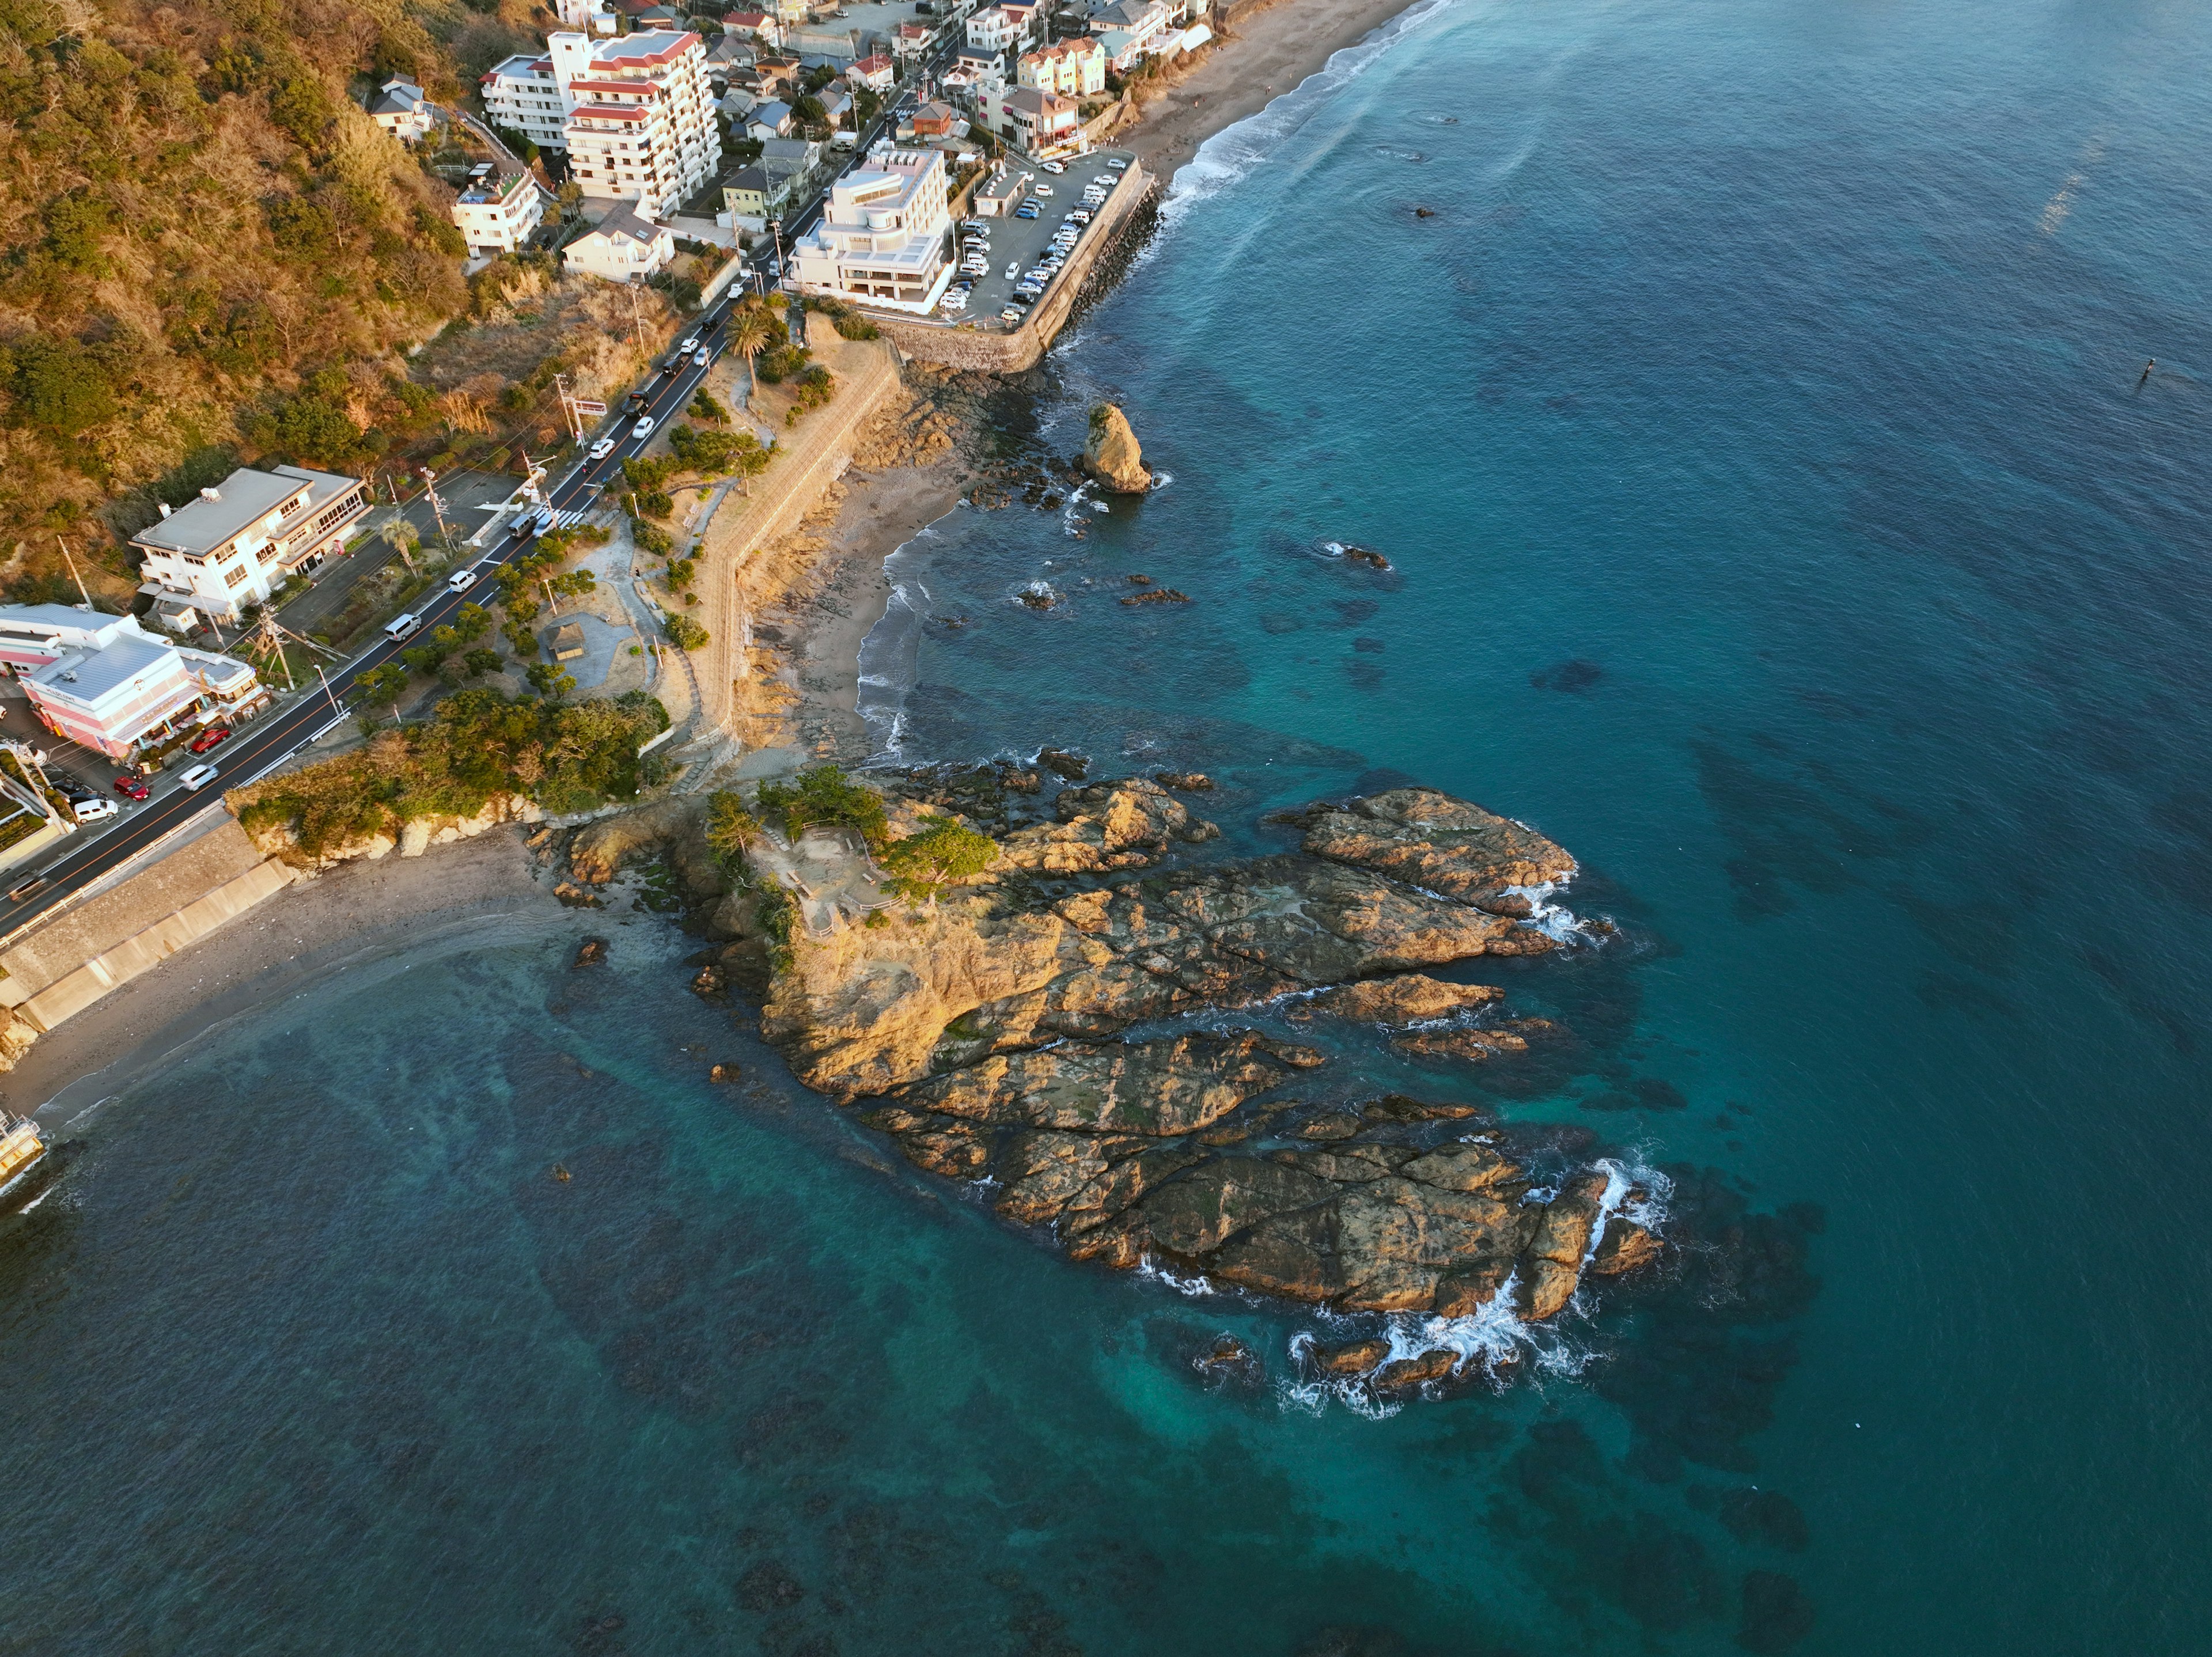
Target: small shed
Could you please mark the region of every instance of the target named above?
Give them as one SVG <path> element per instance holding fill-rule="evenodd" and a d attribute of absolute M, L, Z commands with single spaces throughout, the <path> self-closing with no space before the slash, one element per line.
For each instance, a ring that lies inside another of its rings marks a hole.
<path fill-rule="evenodd" d="M 557 662 L 580 659 L 586 653 L 586 646 L 582 628 L 577 622 L 569 622 L 555 629 L 551 636 L 550 649 L 553 659 Z"/>

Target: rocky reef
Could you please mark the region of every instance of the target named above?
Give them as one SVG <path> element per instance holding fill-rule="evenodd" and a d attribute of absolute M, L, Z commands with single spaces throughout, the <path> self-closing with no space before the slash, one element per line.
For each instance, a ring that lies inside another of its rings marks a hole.
<path fill-rule="evenodd" d="M 1613 1165 L 1532 1168 L 1529 1151 L 1484 1108 L 1389 1095 L 1363 1097 L 1318 1047 L 1200 1014 L 1247 1009 L 1383 1026 L 1416 1050 L 1480 1060 L 1525 1047 L 1548 1028 L 1540 1020 L 1487 1022 L 1502 990 L 1439 980 L 1425 970 L 1474 959 L 1541 955 L 1563 945 L 1537 924 L 1537 895 L 1575 872 L 1567 852 L 1525 826 L 1431 789 L 1404 788 L 1291 814 L 1297 849 L 1240 860 L 1191 863 L 1184 854 L 1220 832 L 1158 781 L 1132 778 L 1062 789 L 1046 819 L 1002 827 L 1000 859 L 985 880 L 891 920 L 796 932 L 778 955 L 761 1023 L 805 1083 L 859 1110 L 918 1167 L 954 1179 L 986 1181 L 995 1210 L 1012 1223 L 1048 1229 L 1069 1255 L 1127 1269 L 1146 1262 L 1343 1311 L 1471 1315 L 1504 1296 L 1524 1319 L 1556 1315 L 1587 1275 L 1626 1272 L 1655 1258 L 1659 1241 L 1631 1219 L 1638 1193 Z M 905 808 L 944 809 L 961 791 L 921 787 Z"/>

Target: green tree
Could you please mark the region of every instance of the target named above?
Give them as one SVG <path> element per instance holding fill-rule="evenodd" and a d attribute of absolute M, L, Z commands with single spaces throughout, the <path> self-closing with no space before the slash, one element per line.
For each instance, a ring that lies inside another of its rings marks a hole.
<path fill-rule="evenodd" d="M 421 537 L 414 525 L 404 519 L 395 517 L 386 523 L 380 531 L 380 538 L 396 550 L 410 574 L 416 573 L 411 553 L 419 549 Z"/>
<path fill-rule="evenodd" d="M 703 648 L 710 640 L 710 635 L 705 628 L 687 616 L 680 614 L 672 614 L 664 617 L 664 627 L 669 639 L 678 648 L 686 652 L 692 652 Z"/>
<path fill-rule="evenodd" d="M 878 859 L 892 877 L 888 883 L 890 890 L 915 902 L 933 899 L 943 887 L 959 883 L 985 871 L 997 857 L 999 847 L 989 837 L 963 826 L 950 816 L 934 816 L 924 818 L 919 832 L 884 846 Z"/>
<path fill-rule="evenodd" d="M 769 343 L 772 337 L 769 319 L 757 309 L 745 309 L 738 313 L 730 329 L 729 338 L 731 347 L 743 357 L 748 368 L 749 385 L 753 394 L 757 395 L 758 380 L 756 364 L 757 355 Z"/>
<path fill-rule="evenodd" d="M 76 341 L 33 336 L 13 348 L 10 385 L 15 396 L 18 419 L 59 438 L 74 438 L 113 417 L 118 406 L 111 381 L 100 364 Z"/>
<path fill-rule="evenodd" d="M 526 673 L 526 682 L 542 695 L 552 701 L 560 701 L 575 689 L 575 682 L 573 677 L 556 663 L 541 663 L 532 665 Z"/>
<path fill-rule="evenodd" d="M 500 671 L 503 662 L 496 649 L 486 646 L 468 650 L 463 659 L 466 672 L 471 677 L 478 677 Z"/>
<path fill-rule="evenodd" d="M 736 792 L 718 790 L 710 796 L 709 810 L 704 832 L 708 844 L 726 865 L 741 860 L 748 843 L 761 833 L 761 824 Z"/>
<path fill-rule="evenodd" d="M 391 701 L 395 722 L 400 718 L 398 700 L 405 689 L 409 677 L 406 668 L 397 664 L 386 663 L 357 676 L 354 683 L 366 702 L 377 703 Z"/>
<path fill-rule="evenodd" d="M 811 826 L 842 826 L 860 832 L 872 850 L 880 851 L 886 843 L 887 818 L 882 797 L 872 789 L 853 780 L 837 765 L 826 763 L 802 769 L 790 784 L 770 781 L 761 783 L 757 793 L 757 808 L 782 818 L 786 837 L 794 841 Z"/>

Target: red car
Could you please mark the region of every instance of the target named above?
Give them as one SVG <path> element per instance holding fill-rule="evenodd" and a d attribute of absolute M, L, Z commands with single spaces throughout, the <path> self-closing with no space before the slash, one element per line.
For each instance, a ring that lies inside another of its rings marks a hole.
<path fill-rule="evenodd" d="M 188 744 L 191 753 L 205 754 L 230 737 L 233 733 L 228 727 L 210 726 Z"/>
<path fill-rule="evenodd" d="M 149 798 L 150 789 L 142 779 L 131 776 L 118 776 L 114 780 L 113 787 L 118 793 L 135 801 L 144 801 Z"/>

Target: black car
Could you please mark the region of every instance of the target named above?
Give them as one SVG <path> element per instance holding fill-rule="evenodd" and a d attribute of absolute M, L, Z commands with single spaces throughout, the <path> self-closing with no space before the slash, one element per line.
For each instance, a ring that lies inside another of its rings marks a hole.
<path fill-rule="evenodd" d="M 624 406 L 626 413 L 635 414 L 643 411 L 648 405 L 648 399 L 644 392 L 634 391 L 628 395 Z"/>

